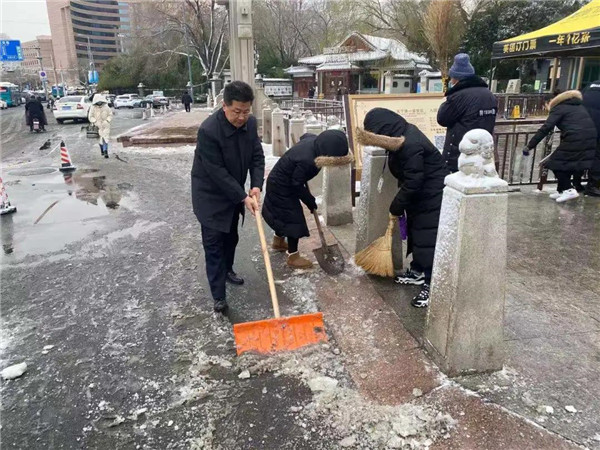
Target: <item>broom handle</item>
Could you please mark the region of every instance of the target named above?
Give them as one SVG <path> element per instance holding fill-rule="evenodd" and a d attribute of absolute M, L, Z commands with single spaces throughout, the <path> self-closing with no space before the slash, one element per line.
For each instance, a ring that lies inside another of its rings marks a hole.
<path fill-rule="evenodd" d="M 323 249 L 327 251 L 327 247 L 326 242 L 320 221 L 319 216 L 316 210 L 313 210 L 313 214 L 315 219 Z"/>
<path fill-rule="evenodd" d="M 256 214 L 256 219 L 262 250 L 269 286 L 273 309 L 275 318 L 280 318 L 280 314 L 278 301 L 272 270 L 268 249 L 265 237 L 263 225 L 257 201 L 253 196 L 253 200 L 257 209 Z"/>

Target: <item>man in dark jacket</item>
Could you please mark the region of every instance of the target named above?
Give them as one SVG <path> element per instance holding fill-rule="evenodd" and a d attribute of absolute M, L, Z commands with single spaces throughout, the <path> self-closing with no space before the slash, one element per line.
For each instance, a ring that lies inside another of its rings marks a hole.
<path fill-rule="evenodd" d="M 586 195 L 600 197 L 600 80 L 594 82 L 583 91 L 583 104 L 594 122 L 597 132 L 597 146 L 593 165 L 591 170 L 588 171 L 588 175 L 589 181 L 586 187 L 585 192 Z"/>
<path fill-rule="evenodd" d="M 44 109 L 40 97 L 31 96 L 27 102 L 25 106 L 26 116 L 26 122 L 29 126 L 31 131 L 33 131 L 33 123 L 34 119 L 38 119 L 40 130 L 45 131 L 45 125 L 47 125 L 46 117 Z"/>
<path fill-rule="evenodd" d="M 422 285 L 421 292 L 411 301 L 414 307 L 426 307 L 428 303 L 436 240 L 445 179 L 449 172 L 439 151 L 415 125 L 409 123 L 401 116 L 392 111 L 382 108 L 376 108 L 368 112 L 364 120 L 365 131 L 359 130 L 358 139 L 361 144 L 377 146 L 387 149 L 390 173 L 398 180 L 399 190 L 390 206 L 390 213 L 396 217 L 406 214 L 408 226 L 408 253 L 413 255 L 410 269 L 395 279 L 396 283 L 407 285 Z"/>
<path fill-rule="evenodd" d="M 250 86 L 242 81 L 235 81 L 225 86 L 223 108 L 213 114 L 202 123 L 198 132 L 197 143 L 192 171 L 192 197 L 194 213 L 201 224 L 203 246 L 205 253 L 207 275 L 214 301 L 215 312 L 227 313 L 227 308 L 225 282 L 241 285 L 245 281 L 234 272 L 233 267 L 236 247 L 238 242 L 238 220 L 245 207 L 255 216 L 264 177 L 265 161 L 262 146 L 258 136 L 256 119 L 250 115 L 254 95 Z M 250 193 L 246 193 L 244 188 L 248 174 L 250 174 Z"/>
<path fill-rule="evenodd" d="M 192 97 L 191 96 L 188 92 L 185 92 L 182 97 L 181 100 L 185 107 L 185 111 L 188 112 L 192 111 L 191 110 Z"/>
<path fill-rule="evenodd" d="M 493 135 L 497 111 L 497 100 L 488 88 L 487 83 L 477 76 L 467 54 L 462 53 L 455 56 L 453 65 L 449 71 L 452 86 L 445 92 L 446 100 L 439 108 L 437 118 L 438 124 L 447 128 L 443 154 L 450 172 L 458 171 L 459 144 L 466 133 L 473 129 L 484 129 Z"/>
<path fill-rule="evenodd" d="M 316 199 L 310 192 L 307 182 L 317 176 L 322 167 L 346 165 L 353 161 L 352 155 L 348 153 L 348 142 L 344 132 L 337 130 L 327 130 L 317 136 L 313 134 L 304 134 L 298 143 L 288 150 L 277 162 L 268 176 L 266 194 L 262 214 L 268 224 L 275 232 L 272 248 L 277 251 L 288 251 L 287 266 L 296 269 L 307 269 L 312 267 L 311 261 L 301 256 L 298 251 L 299 238 L 310 236 L 300 201 L 312 212 L 317 209 Z"/>
<path fill-rule="evenodd" d="M 524 156 L 528 156 L 530 150 L 536 147 L 556 126 L 560 131 L 560 143 L 556 149 L 545 162 L 544 166 L 553 171 L 558 181 L 557 192 L 549 196 L 560 203 L 577 198 L 579 194 L 571 183 L 571 177 L 576 173 L 591 169 L 593 164 L 597 145 L 597 133 L 595 125 L 582 102 L 582 95 L 579 91 L 571 90 L 562 93 L 556 96 L 548 103 L 549 115 L 545 122 L 531 139 L 523 152 Z"/>

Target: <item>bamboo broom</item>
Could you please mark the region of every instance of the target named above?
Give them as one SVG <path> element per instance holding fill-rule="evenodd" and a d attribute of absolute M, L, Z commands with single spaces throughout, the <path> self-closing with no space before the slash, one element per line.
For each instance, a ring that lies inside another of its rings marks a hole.
<path fill-rule="evenodd" d="M 355 259 L 356 264 L 362 268 L 368 273 L 384 277 L 394 277 L 394 270 L 392 256 L 392 234 L 397 222 L 397 217 L 390 215 L 388 228 L 384 236 L 377 239 L 367 247 L 356 254 Z"/>

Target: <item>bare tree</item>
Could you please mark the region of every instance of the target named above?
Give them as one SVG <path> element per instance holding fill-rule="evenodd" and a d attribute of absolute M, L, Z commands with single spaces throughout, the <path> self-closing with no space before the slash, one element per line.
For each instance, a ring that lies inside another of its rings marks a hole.
<path fill-rule="evenodd" d="M 460 10 L 460 0 L 433 0 L 427 8 L 424 19 L 423 26 L 426 37 L 443 77 L 447 77 L 450 62 L 455 53 L 459 50 L 464 32 L 465 26 Z"/>
<path fill-rule="evenodd" d="M 150 49 L 154 55 L 166 55 L 168 64 L 170 56 L 179 55 L 189 55 L 200 62 L 204 75 L 208 78 L 221 73 L 228 59 L 227 49 L 228 17 L 226 9 L 217 5 L 215 0 L 151 0 L 140 4 L 138 12 L 141 24 L 137 27 L 138 37 L 145 40 L 145 44 L 154 48 Z"/>

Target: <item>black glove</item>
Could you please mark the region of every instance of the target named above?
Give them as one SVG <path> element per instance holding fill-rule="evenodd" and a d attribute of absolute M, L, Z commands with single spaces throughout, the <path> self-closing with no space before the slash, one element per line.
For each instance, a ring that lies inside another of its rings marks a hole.
<path fill-rule="evenodd" d="M 525 147 L 522 152 L 523 156 L 528 157 L 530 154 L 530 149 L 527 147 Z"/>
<path fill-rule="evenodd" d="M 307 206 L 311 213 L 317 210 L 318 206 L 317 205 L 316 200 L 313 196 L 312 198 L 307 204 Z"/>

